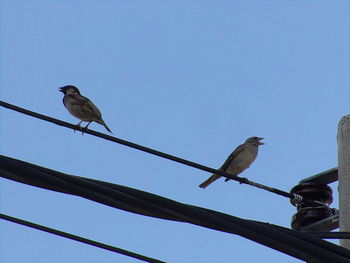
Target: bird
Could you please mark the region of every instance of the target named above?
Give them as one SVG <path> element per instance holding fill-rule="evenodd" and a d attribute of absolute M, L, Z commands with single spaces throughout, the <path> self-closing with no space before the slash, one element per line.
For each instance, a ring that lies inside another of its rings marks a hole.
<path fill-rule="evenodd" d="M 229 156 L 224 163 L 219 169 L 219 170 L 230 174 L 236 176 L 241 173 L 246 169 L 249 168 L 256 158 L 258 153 L 258 146 L 266 144 L 260 141 L 264 138 L 254 136 L 249 138 L 242 144 L 237 147 Z M 220 178 L 221 176 L 217 174 L 214 174 L 205 181 L 198 186 L 203 189 L 213 182 Z M 230 180 L 229 178 L 226 178 L 225 181 L 226 182 Z"/>
<path fill-rule="evenodd" d="M 91 100 L 86 97 L 82 96 L 78 88 L 72 85 L 68 85 L 58 88 L 64 95 L 63 99 L 63 103 L 66 108 L 70 114 L 81 120 L 77 125 L 81 131 L 81 123 L 84 122 L 89 122 L 82 130 L 86 130 L 89 125 L 94 121 L 104 126 L 108 132 L 112 133 L 112 132 L 103 120 L 102 115 L 100 111 L 97 107 Z"/>

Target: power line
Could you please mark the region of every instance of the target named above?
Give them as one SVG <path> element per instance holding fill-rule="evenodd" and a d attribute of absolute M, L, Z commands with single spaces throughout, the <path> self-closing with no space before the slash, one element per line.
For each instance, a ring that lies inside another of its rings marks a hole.
<path fill-rule="evenodd" d="M 234 176 L 228 173 L 203 165 L 169 154 L 159 151 L 137 144 L 124 140 L 105 134 L 88 129 L 83 131 L 91 135 L 136 149 L 170 160 L 192 167 L 211 173 L 214 173 L 227 178 L 237 181 L 241 183 L 250 185 L 288 198 L 295 202 L 299 202 L 306 199 L 301 196 L 296 194 L 292 194 L 285 191 L 270 187 L 247 179 L 242 177 Z M 0 101 L 0 106 L 37 118 L 43 120 L 62 126 L 75 130 L 77 129 L 77 126 L 54 118 L 31 111 L 2 101 Z M 310 203 L 316 203 L 312 200 L 308 200 Z M 325 204 L 318 203 L 318 205 L 323 205 Z"/>
<path fill-rule="evenodd" d="M 50 190 L 82 197 L 93 201 L 119 209 L 141 215 L 170 220 L 189 223 L 203 227 L 238 235 L 281 252 L 302 260 L 316 259 L 320 262 L 345 263 L 350 263 L 350 250 L 348 250 L 309 234 L 267 223 L 244 219 L 212 210 L 179 202 L 154 194 L 136 189 L 89 178 L 65 174 L 57 171 L 8 157 L 0 155 L 0 176 L 15 181 Z"/>
<path fill-rule="evenodd" d="M 331 232 L 315 231 L 302 231 L 303 233 L 310 234 L 316 236 L 320 238 L 327 239 L 350 239 L 350 232 L 334 232 L 336 231 Z"/>
<path fill-rule="evenodd" d="M 147 262 L 156 263 L 163 263 L 165 262 L 152 258 L 148 257 L 132 252 L 119 248 L 105 244 L 75 235 L 58 230 L 41 225 L 13 217 L 4 214 L 0 214 L 0 218 L 8 221 L 22 225 L 39 230 L 59 236 L 63 237 L 83 243 L 93 246 L 121 254 L 137 259 Z"/>

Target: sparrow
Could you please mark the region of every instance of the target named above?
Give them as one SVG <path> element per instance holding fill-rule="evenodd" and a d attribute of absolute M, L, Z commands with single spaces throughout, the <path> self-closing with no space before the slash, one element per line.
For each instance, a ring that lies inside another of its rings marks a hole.
<path fill-rule="evenodd" d="M 63 103 L 70 114 L 81 120 L 77 125 L 81 130 L 81 122 L 89 122 L 83 129 L 87 129 L 90 123 L 94 121 L 102 125 L 106 128 L 108 132 L 112 133 L 112 132 L 103 120 L 102 115 L 98 108 L 88 98 L 81 95 L 79 89 L 72 85 L 68 85 L 58 88 L 63 94 L 64 92 Z"/>
<path fill-rule="evenodd" d="M 266 144 L 260 141 L 264 138 L 256 137 L 250 137 L 242 144 L 237 147 L 229 156 L 224 163 L 219 169 L 219 171 L 226 172 L 234 176 L 236 176 L 242 172 L 246 169 L 250 167 L 250 166 L 256 158 L 258 153 L 258 146 Z M 210 184 L 221 177 L 220 175 L 214 174 L 205 181 L 198 186 L 204 189 Z M 229 178 L 226 178 L 225 181 L 226 182 L 230 180 Z"/>

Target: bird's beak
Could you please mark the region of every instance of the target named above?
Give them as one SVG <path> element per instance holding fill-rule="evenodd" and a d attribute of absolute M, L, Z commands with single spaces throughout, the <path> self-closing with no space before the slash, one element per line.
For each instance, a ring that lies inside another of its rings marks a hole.
<path fill-rule="evenodd" d="M 64 87 L 60 87 L 59 90 L 60 92 L 64 93 L 63 88 Z"/>
<path fill-rule="evenodd" d="M 260 141 L 264 139 L 265 138 L 260 138 L 258 139 L 259 141 L 259 145 L 265 145 L 265 143 Z"/>

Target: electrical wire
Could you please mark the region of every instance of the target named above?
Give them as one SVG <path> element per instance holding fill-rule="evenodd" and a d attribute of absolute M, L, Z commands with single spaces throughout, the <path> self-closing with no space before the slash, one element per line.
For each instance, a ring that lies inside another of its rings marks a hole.
<path fill-rule="evenodd" d="M 316 201 L 311 200 L 307 200 L 301 196 L 297 194 L 292 194 L 282 190 L 264 185 L 247 179 L 243 177 L 234 176 L 228 173 L 203 165 L 169 154 L 159 151 L 128 141 L 124 140 L 102 133 L 93 130 L 87 129 L 83 132 L 88 134 L 107 140 L 142 151 L 173 161 L 195 168 L 211 173 L 219 175 L 239 182 L 243 184 L 247 184 L 267 191 L 271 192 L 275 194 L 289 198 L 293 202 L 297 202 L 306 201 L 323 205 L 325 205 Z M 50 122 L 60 126 L 66 127 L 75 130 L 79 128 L 75 125 L 41 114 L 13 105 L 3 101 L 0 101 L 0 106 L 19 112 L 23 114 L 31 116 L 36 118 Z"/>
<path fill-rule="evenodd" d="M 154 263 L 163 263 L 165 262 L 152 258 L 148 257 L 132 252 L 119 248 L 102 243 L 85 238 L 65 232 L 34 223 L 20 219 L 10 216 L 4 214 L 0 214 L 0 218 L 7 221 L 22 225 L 39 230 L 59 236 L 69 239 L 73 240 L 93 246 L 97 247 L 114 252 L 137 259 L 147 262 Z"/>
<path fill-rule="evenodd" d="M 305 261 L 307 260 L 316 259 L 320 262 L 345 263 L 350 263 L 350 250 L 343 248 L 314 236 L 272 224 L 256 221 L 244 219 L 212 210 L 192 205 L 186 204 L 144 191 L 120 185 L 89 178 L 67 174 L 23 161 L 0 155 L 0 176 L 7 179 L 54 191 L 77 196 L 122 210 L 145 216 L 188 223 L 207 228 L 238 235 L 291 256 Z"/>
<path fill-rule="evenodd" d="M 350 232 L 334 232 L 336 231 L 331 232 L 315 231 L 302 231 L 300 232 L 316 236 L 323 239 L 350 239 Z"/>

